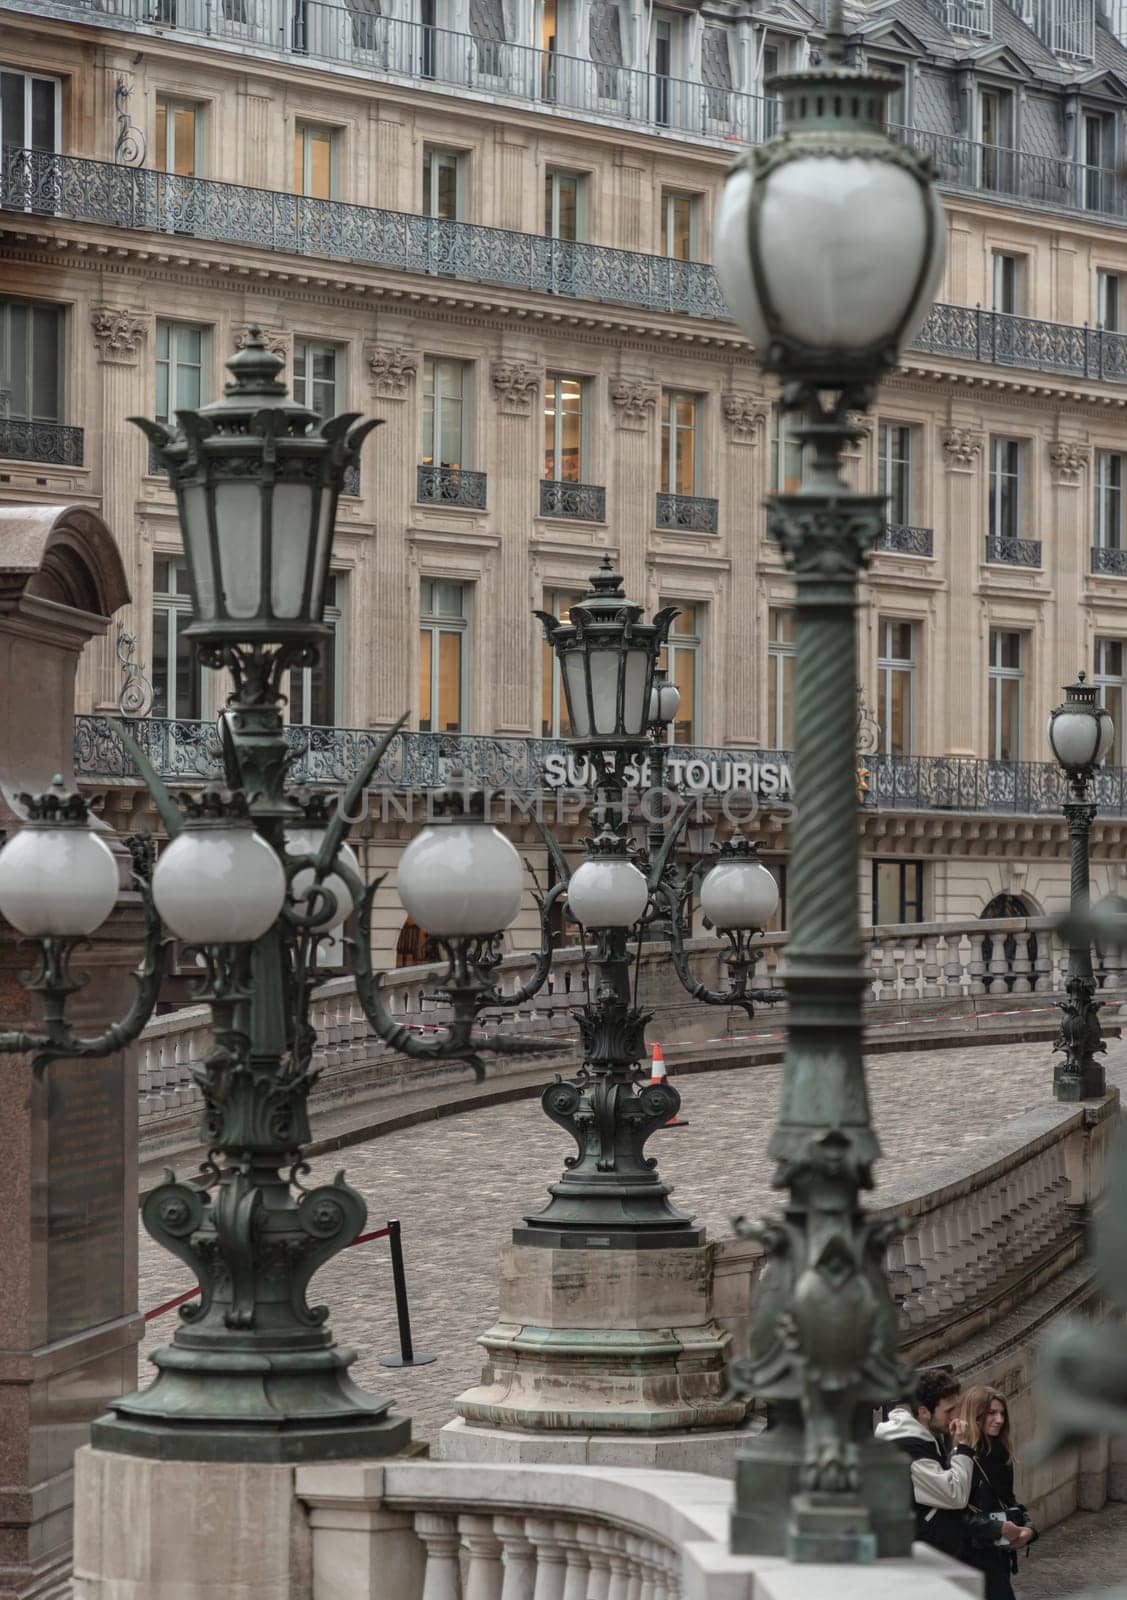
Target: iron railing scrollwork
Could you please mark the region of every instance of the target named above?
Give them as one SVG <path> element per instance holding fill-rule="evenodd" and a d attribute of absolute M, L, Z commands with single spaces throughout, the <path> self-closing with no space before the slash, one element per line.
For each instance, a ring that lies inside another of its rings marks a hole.
<path fill-rule="evenodd" d="M 933 529 L 889 524 L 875 547 L 881 551 L 927 557 L 933 556 Z"/>
<path fill-rule="evenodd" d="M 1127 549 L 1102 546 L 1094 546 L 1090 548 L 1092 574 L 1108 575 L 1118 577 L 1127 577 Z"/>
<path fill-rule="evenodd" d="M 486 510 L 487 477 L 485 473 L 467 469 L 418 465 L 416 499 L 422 503 L 454 505 L 472 509 Z"/>
<path fill-rule="evenodd" d="M 1002 537 L 987 536 L 985 560 L 989 563 L 997 563 L 1038 569 L 1042 564 L 1042 542 L 1038 540 Z"/>
<path fill-rule="evenodd" d="M 83 466 L 84 446 L 84 429 L 50 421 L 43 421 L 0 416 L 0 459 L 21 460 L 49 465 L 75 467 Z"/>
<path fill-rule="evenodd" d="M 342 482 L 341 493 L 347 496 L 357 497 L 361 496 L 361 469 L 358 463 L 346 465 Z"/>
<path fill-rule="evenodd" d="M 540 480 L 539 510 L 541 516 L 605 522 L 606 514 L 606 487 L 556 480 Z"/>
<path fill-rule="evenodd" d="M 707 533 L 716 533 L 718 529 L 718 503 L 716 499 L 659 492 L 656 497 L 655 525 L 659 528 Z"/>

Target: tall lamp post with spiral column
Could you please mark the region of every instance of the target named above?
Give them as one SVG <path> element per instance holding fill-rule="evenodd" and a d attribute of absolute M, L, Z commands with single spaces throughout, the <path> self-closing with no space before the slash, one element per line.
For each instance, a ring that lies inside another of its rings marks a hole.
<path fill-rule="evenodd" d="M 927 313 L 942 270 L 944 222 L 925 160 L 884 134 L 891 79 L 856 69 L 845 62 L 841 3 L 836 0 L 821 66 L 774 80 L 783 105 L 783 131 L 747 156 L 729 177 L 718 218 L 718 269 L 727 301 L 767 370 L 780 376 L 783 407 L 798 413 L 806 466 L 802 489 L 769 500 L 769 527 L 793 572 L 796 586 L 795 799 L 786 987 L 791 1007 L 780 1113 L 768 1150 L 777 1161 L 772 1186 L 786 1192 L 784 1215 L 741 1228 L 761 1241 L 768 1257 L 753 1309 L 749 1356 L 736 1364 L 736 1382 L 768 1404 L 768 1428 L 740 1447 L 731 1543 L 736 1552 L 782 1554 L 795 1561 L 856 1562 L 909 1553 L 913 1530 L 901 1459 L 872 1440 L 872 1407 L 900 1395 L 907 1380 L 896 1354 L 897 1321 L 881 1258 L 895 1225 L 873 1221 L 860 1206 L 879 1148 L 871 1122 L 862 1057 L 862 966 L 857 894 L 859 856 L 856 783 L 857 579 L 885 523 L 886 497 L 853 493 L 841 474 L 841 451 L 862 435 L 849 416 L 872 405 L 876 386 Z"/>
<path fill-rule="evenodd" d="M 1067 777 L 1070 793 L 1062 808 L 1068 825 L 1071 850 L 1070 923 L 1076 929 L 1088 917 L 1090 893 L 1089 831 L 1097 812 L 1090 788 L 1096 767 L 1106 758 L 1114 741 L 1114 725 L 1109 711 L 1098 703 L 1096 689 L 1080 671 L 1075 682 L 1065 687 L 1065 701 L 1051 712 L 1047 732 L 1051 750 Z M 1064 1054 L 1054 1070 L 1054 1095 L 1060 1101 L 1078 1101 L 1103 1095 L 1106 1090 L 1105 1069 L 1094 1057 L 1106 1051 L 1100 1026 L 1089 938 L 1072 933 L 1061 1033 L 1053 1048 Z"/>

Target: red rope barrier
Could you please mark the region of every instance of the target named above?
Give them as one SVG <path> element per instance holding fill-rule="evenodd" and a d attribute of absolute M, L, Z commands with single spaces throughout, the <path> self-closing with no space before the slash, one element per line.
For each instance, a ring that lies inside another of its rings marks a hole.
<path fill-rule="evenodd" d="M 200 1292 L 198 1284 L 190 1290 L 144 1313 L 145 1322 L 153 1320 L 194 1298 Z M 359 1236 L 350 1242 L 349 1248 L 389 1235 L 391 1231 L 389 1227 L 385 1227 Z"/>

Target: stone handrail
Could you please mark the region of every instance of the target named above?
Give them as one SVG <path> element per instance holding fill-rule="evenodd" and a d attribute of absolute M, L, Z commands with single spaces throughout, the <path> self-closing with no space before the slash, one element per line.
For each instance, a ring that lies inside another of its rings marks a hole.
<path fill-rule="evenodd" d="M 400 1600 L 659 1600 L 731 1600 L 754 1593 L 756 1600 L 781 1600 L 810 1590 L 793 1582 L 795 1569 L 779 1559 L 734 1559 L 727 1548 L 732 1489 L 725 1479 L 667 1470 L 522 1464 L 518 1467 L 443 1462 L 300 1466 L 294 1476 L 297 1499 L 307 1514 L 312 1543 L 312 1600 L 353 1600 L 385 1594 Z M 964 1591 L 951 1580 L 959 1569 L 936 1552 L 917 1545 L 913 1558 L 864 1568 L 866 1592 L 874 1600 L 894 1600 L 910 1590 L 917 1600 L 955 1600 Z"/>
<path fill-rule="evenodd" d="M 872 1005 L 932 1006 L 938 1015 L 963 1001 L 971 1010 L 1019 1007 L 1024 997 L 1062 993 L 1068 953 L 1046 919 L 1019 918 L 939 924 L 888 925 L 865 931 Z M 313 1096 L 314 1109 L 357 1088 L 370 1089 L 392 1078 L 421 1087 L 450 1069 L 407 1062 L 374 1037 L 348 976 L 324 983 L 314 998 L 312 1021 L 318 1035 L 315 1062 L 321 1075 Z M 209 1008 L 191 1006 L 153 1018 L 137 1045 L 141 1135 L 153 1134 L 168 1118 L 202 1103 L 191 1073 L 211 1043 Z M 574 1049 L 575 1031 L 569 1012 L 586 994 L 583 950 L 568 946 L 558 951 L 545 989 L 515 1011 L 485 1016 L 485 1023 L 522 1036 L 559 1038 L 562 1051 Z M 703 1008 L 678 989 L 670 990 L 667 948 L 657 943 L 642 947 L 639 1002 L 656 1013 L 653 1035 L 667 1040 L 723 1034 L 729 1019 L 737 1032 L 750 1028 L 743 1014 Z M 384 997 L 399 1022 L 422 1033 L 440 1027 L 448 1013 L 428 997 L 442 968 L 422 965 L 387 973 Z M 767 934 L 751 992 L 772 988 L 785 973 L 786 934 Z M 713 937 L 692 940 L 688 948 L 694 973 L 712 987 L 724 987 L 720 945 Z M 530 974 L 532 955 L 519 953 L 506 957 L 499 972 L 502 990 L 512 993 Z M 1106 992 L 1119 989 L 1120 969 L 1097 962 L 1097 976 Z M 765 1010 L 757 1021 L 769 1023 L 773 1013 Z"/>

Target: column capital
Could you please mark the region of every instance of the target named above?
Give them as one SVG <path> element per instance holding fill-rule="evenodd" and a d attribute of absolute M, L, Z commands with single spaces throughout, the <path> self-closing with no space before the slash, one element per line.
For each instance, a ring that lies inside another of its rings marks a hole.
<path fill-rule="evenodd" d="M 541 373 L 539 368 L 524 361 L 503 359 L 492 362 L 490 374 L 492 389 L 502 412 L 510 415 L 531 416 L 534 401 L 540 389 Z"/>
<path fill-rule="evenodd" d="M 727 433 L 734 444 L 754 445 L 758 443 L 766 426 L 770 411 L 767 401 L 761 396 L 750 393 L 732 391 L 722 396 L 722 413 Z"/>
<path fill-rule="evenodd" d="M 148 334 L 151 320 L 149 314 L 124 308 L 100 306 L 91 310 L 91 327 L 99 359 L 102 363 L 136 364 L 141 347 Z"/>
<path fill-rule="evenodd" d="M 656 386 L 638 379 L 620 378 L 611 384 L 610 397 L 616 413 L 618 426 L 623 429 L 641 429 L 645 426 L 649 416 L 656 408 L 659 392 Z"/>
<path fill-rule="evenodd" d="M 371 385 L 377 397 L 385 399 L 402 400 L 406 398 L 417 374 L 418 358 L 414 351 L 398 346 L 384 346 L 370 345 L 364 350 Z"/>
<path fill-rule="evenodd" d="M 1051 443 L 1049 447 L 1050 470 L 1052 481 L 1055 485 L 1069 487 L 1078 487 L 1082 473 L 1089 466 L 1090 452 L 1086 445 L 1075 441 L 1058 440 Z"/>
<path fill-rule="evenodd" d="M 974 470 L 977 457 L 981 454 L 984 444 L 984 434 L 966 427 L 952 426 L 944 429 L 941 440 L 945 466 L 951 471 L 969 472 Z"/>

